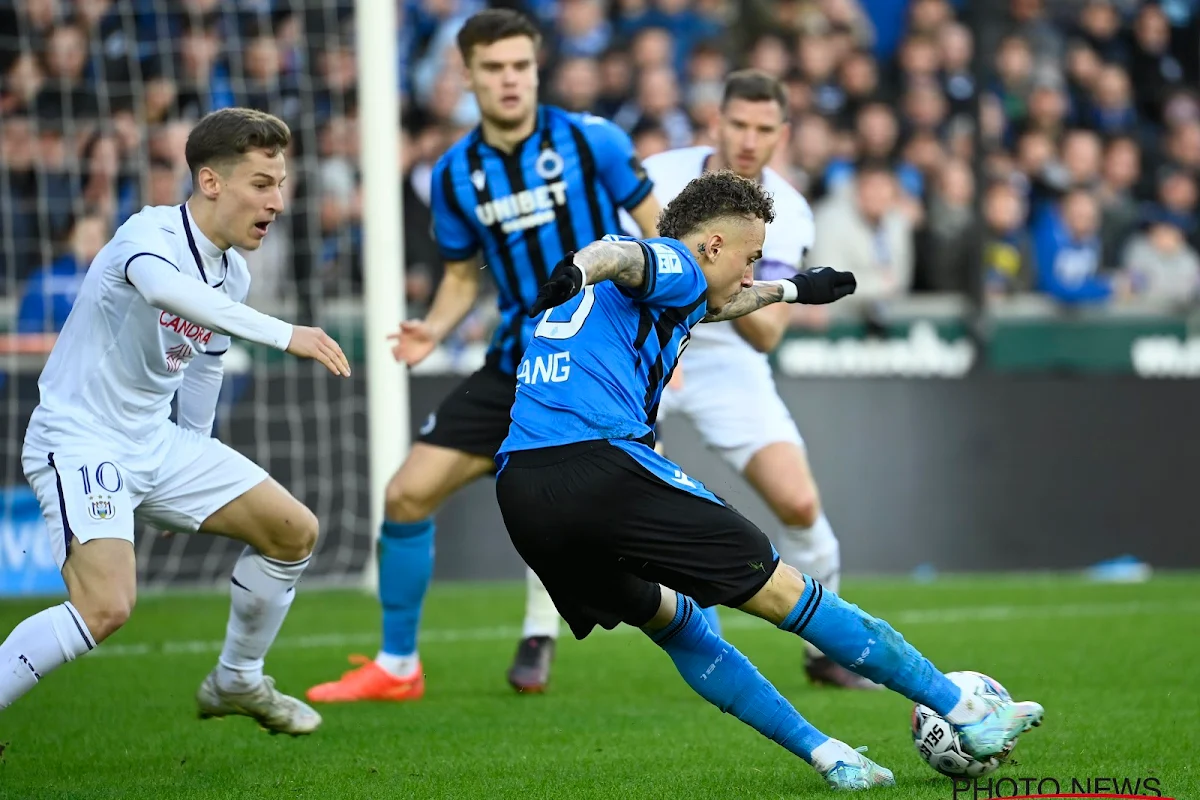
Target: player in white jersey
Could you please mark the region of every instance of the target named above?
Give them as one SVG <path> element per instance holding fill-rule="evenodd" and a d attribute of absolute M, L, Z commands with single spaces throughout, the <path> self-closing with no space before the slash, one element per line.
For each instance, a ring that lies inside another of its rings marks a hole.
<path fill-rule="evenodd" d="M 317 360 L 337 376 L 349 376 L 349 366 L 339 346 L 320 329 L 295 326 L 244 306 L 250 279 L 245 259 L 232 248 L 257 249 L 283 205 L 282 190 L 290 131 L 281 120 L 259 111 L 235 108 L 214 112 L 198 122 L 185 144 L 194 190 L 184 206 L 147 207 L 124 223 L 93 261 L 39 379 L 40 401 L 30 418 L 22 452 L 23 471 L 39 501 L 70 600 L 23 620 L 0 645 L 0 710 L 8 706 L 56 668 L 96 647 L 127 621 L 136 597 L 135 519 L 175 532 L 222 534 L 247 543 L 233 570 L 231 611 L 222 655 L 196 694 L 201 717 L 247 715 L 272 731 L 299 735 L 315 731 L 322 718 L 303 702 L 279 692 L 263 673 L 263 660 L 283 621 L 319 534 L 315 516 L 256 464 L 211 436 L 223 373 L 222 358 L 233 336 Z M 178 396 L 178 424 L 169 419 L 174 396 Z"/>
<path fill-rule="evenodd" d="M 820 505 L 819 494 L 799 431 L 775 386 L 767 354 L 778 345 L 788 324 L 789 305 L 778 304 L 733 321 L 697 326 L 680 362 L 681 386 L 664 391 L 658 419 L 675 412 L 690 418 L 706 442 L 751 484 L 777 516 L 783 528 L 772 538 L 783 560 L 837 592 L 840 564 L 839 543 Z M 778 173 L 767 167 L 777 145 L 788 140 L 786 91 L 778 81 L 761 72 L 746 70 L 727 77 L 716 147 L 692 147 L 665 152 L 646 159 L 644 165 L 653 182 L 658 201 L 664 208 L 689 182 L 707 170 L 730 169 L 746 178 L 757 180 L 773 195 L 777 219 L 768 226 L 757 278 L 767 281 L 796 274 L 815 236 L 812 212 L 804 198 Z M 536 575 L 528 571 L 525 635 L 558 636 L 558 614 Z M 849 688 L 880 688 L 875 684 L 841 667 L 807 644 L 805 669 L 812 682 Z M 718 630 L 715 609 L 707 609 L 710 625 Z M 549 661 L 541 665 L 545 683 L 549 677 Z"/>

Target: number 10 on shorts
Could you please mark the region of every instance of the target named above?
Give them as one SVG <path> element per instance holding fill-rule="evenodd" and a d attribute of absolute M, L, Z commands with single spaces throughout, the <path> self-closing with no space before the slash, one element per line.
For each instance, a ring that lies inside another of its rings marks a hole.
<path fill-rule="evenodd" d="M 112 519 L 116 516 L 116 508 L 112 497 L 123 488 L 123 479 L 117 466 L 112 461 L 104 461 L 97 465 L 93 471 L 87 464 L 76 470 L 82 482 L 83 493 L 87 499 L 87 511 L 90 518 L 97 521 Z"/>

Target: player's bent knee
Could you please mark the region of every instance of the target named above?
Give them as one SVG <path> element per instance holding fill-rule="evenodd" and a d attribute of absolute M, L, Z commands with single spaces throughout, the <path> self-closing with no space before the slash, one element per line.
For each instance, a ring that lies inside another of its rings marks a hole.
<path fill-rule="evenodd" d="M 386 488 L 385 495 L 385 515 L 388 520 L 402 523 L 419 521 L 431 515 L 436 509 L 436 502 L 433 498 L 425 497 L 407 481 L 403 470 L 393 477 Z"/>
<path fill-rule="evenodd" d="M 133 596 L 114 588 L 109 591 L 77 591 L 71 593 L 71 601 L 81 616 L 94 640 L 99 643 L 120 629 L 128 620 L 132 613 L 136 600 Z"/>
<path fill-rule="evenodd" d="M 802 573 L 781 561 L 774 572 L 763 587 L 748 601 L 738 608 L 743 611 L 767 620 L 777 625 L 786 619 L 804 592 L 805 582 Z"/>
<path fill-rule="evenodd" d="M 319 535 L 319 521 L 312 511 L 297 501 L 295 511 L 284 515 L 269 533 L 265 545 L 258 548 L 263 555 L 283 561 L 295 562 L 308 557 L 314 551 Z"/>
<path fill-rule="evenodd" d="M 779 512 L 783 522 L 790 527 L 809 528 L 816 524 L 820 514 L 820 504 L 816 491 L 809 489 L 792 492 L 787 499 L 780 504 Z"/>

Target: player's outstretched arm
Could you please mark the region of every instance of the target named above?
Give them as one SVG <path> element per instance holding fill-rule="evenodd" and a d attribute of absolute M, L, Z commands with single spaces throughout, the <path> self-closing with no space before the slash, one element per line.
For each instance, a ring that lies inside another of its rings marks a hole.
<path fill-rule="evenodd" d="M 771 304 L 781 302 L 815 305 L 831 303 L 855 292 L 856 280 L 852 273 L 838 271 L 828 267 L 818 267 L 811 270 L 803 271 L 790 278 L 773 281 L 755 281 L 752 286 L 742 290 L 718 312 L 710 312 L 703 318 L 702 322 L 713 322 L 734 319 L 751 313 Z"/>
<path fill-rule="evenodd" d="M 260 312 L 236 301 L 196 279 L 182 275 L 176 270 L 166 268 L 159 258 L 134 258 L 126 265 L 126 278 L 150 305 L 181 317 L 215 332 L 274 347 L 298 356 L 319 361 L 334 374 L 349 377 L 350 371 L 345 355 L 335 341 L 319 328 L 296 326 Z"/>
<path fill-rule="evenodd" d="M 601 240 L 588 245 L 580 251 L 567 253 L 555 268 L 546 283 L 541 286 L 535 302 L 528 314 L 533 318 L 547 309 L 561 305 L 580 292 L 584 286 L 608 280 L 629 288 L 640 288 L 645 282 L 647 259 L 643 245 L 632 241 L 607 241 Z"/>
<path fill-rule="evenodd" d="M 463 319 L 473 307 L 479 291 L 480 270 L 474 259 L 461 261 L 446 261 L 443 277 L 439 285 L 428 313 L 424 320 L 409 320 L 402 322 L 397 332 L 387 337 L 393 342 L 392 353 L 396 361 L 404 361 L 410 368 L 423 361 L 437 346 Z"/>

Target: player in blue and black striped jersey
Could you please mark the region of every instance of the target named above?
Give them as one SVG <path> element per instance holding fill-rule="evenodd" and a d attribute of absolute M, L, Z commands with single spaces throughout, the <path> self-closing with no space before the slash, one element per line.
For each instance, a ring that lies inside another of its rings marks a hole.
<path fill-rule="evenodd" d="M 657 225 L 664 238 L 641 241 L 610 237 L 564 259 L 553 272 L 532 311 L 542 314 L 520 367 L 510 432 L 498 454 L 497 498 L 514 547 L 540 578 L 576 638 L 585 638 L 596 625 L 611 629 L 622 623 L 639 627 L 668 654 L 695 692 L 810 763 L 832 788 L 851 790 L 894 785 L 893 773 L 809 724 L 739 651 L 710 628 L 700 608 L 722 604 L 762 618 L 807 640 L 843 667 L 930 707 L 950 722 L 965 750 L 981 760 L 999 752 L 1042 718 L 1042 706 L 963 691 L 887 624 L 849 604 L 814 579 L 781 562 L 765 533 L 652 448 L 650 438 L 660 396 L 696 323 L 738 318 L 775 302 L 830 303 L 854 291 L 854 276 L 822 267 L 779 280 L 754 281 L 753 264 L 761 256 L 766 224 L 774 219 L 773 201 L 759 184 L 723 170 L 694 179 L 668 204 Z"/>
<path fill-rule="evenodd" d="M 652 237 L 659 207 L 629 138 L 610 121 L 537 104 L 537 55 L 540 38 L 534 23 L 514 11 L 492 9 L 472 16 L 458 34 L 458 43 L 481 114 L 481 124 L 449 150 L 435 165 L 432 183 L 434 234 L 445 262 L 445 274 L 426 319 L 403 323 L 395 339 L 394 355 L 412 366 L 424 360 L 470 311 L 476 299 L 482 275 L 489 274 L 498 287 L 501 319 L 490 345 L 485 366 L 458 386 L 428 419 L 408 458 L 387 486 L 385 515 L 378 546 L 379 592 L 383 608 L 382 645 L 379 654 L 339 680 L 312 688 L 307 697 L 316 702 L 420 698 L 425 688 L 417 652 L 417 632 L 423 601 L 433 569 L 434 513 L 455 490 L 494 470 L 494 457 L 508 429 L 517 368 L 535 323 L 528 315 L 540 287 L 562 256 L 619 229 L 618 210 L 628 210 L 644 235 Z M 538 689 L 538 675 L 547 675 L 552 640 L 526 633 L 509 680 L 519 689 Z"/>

